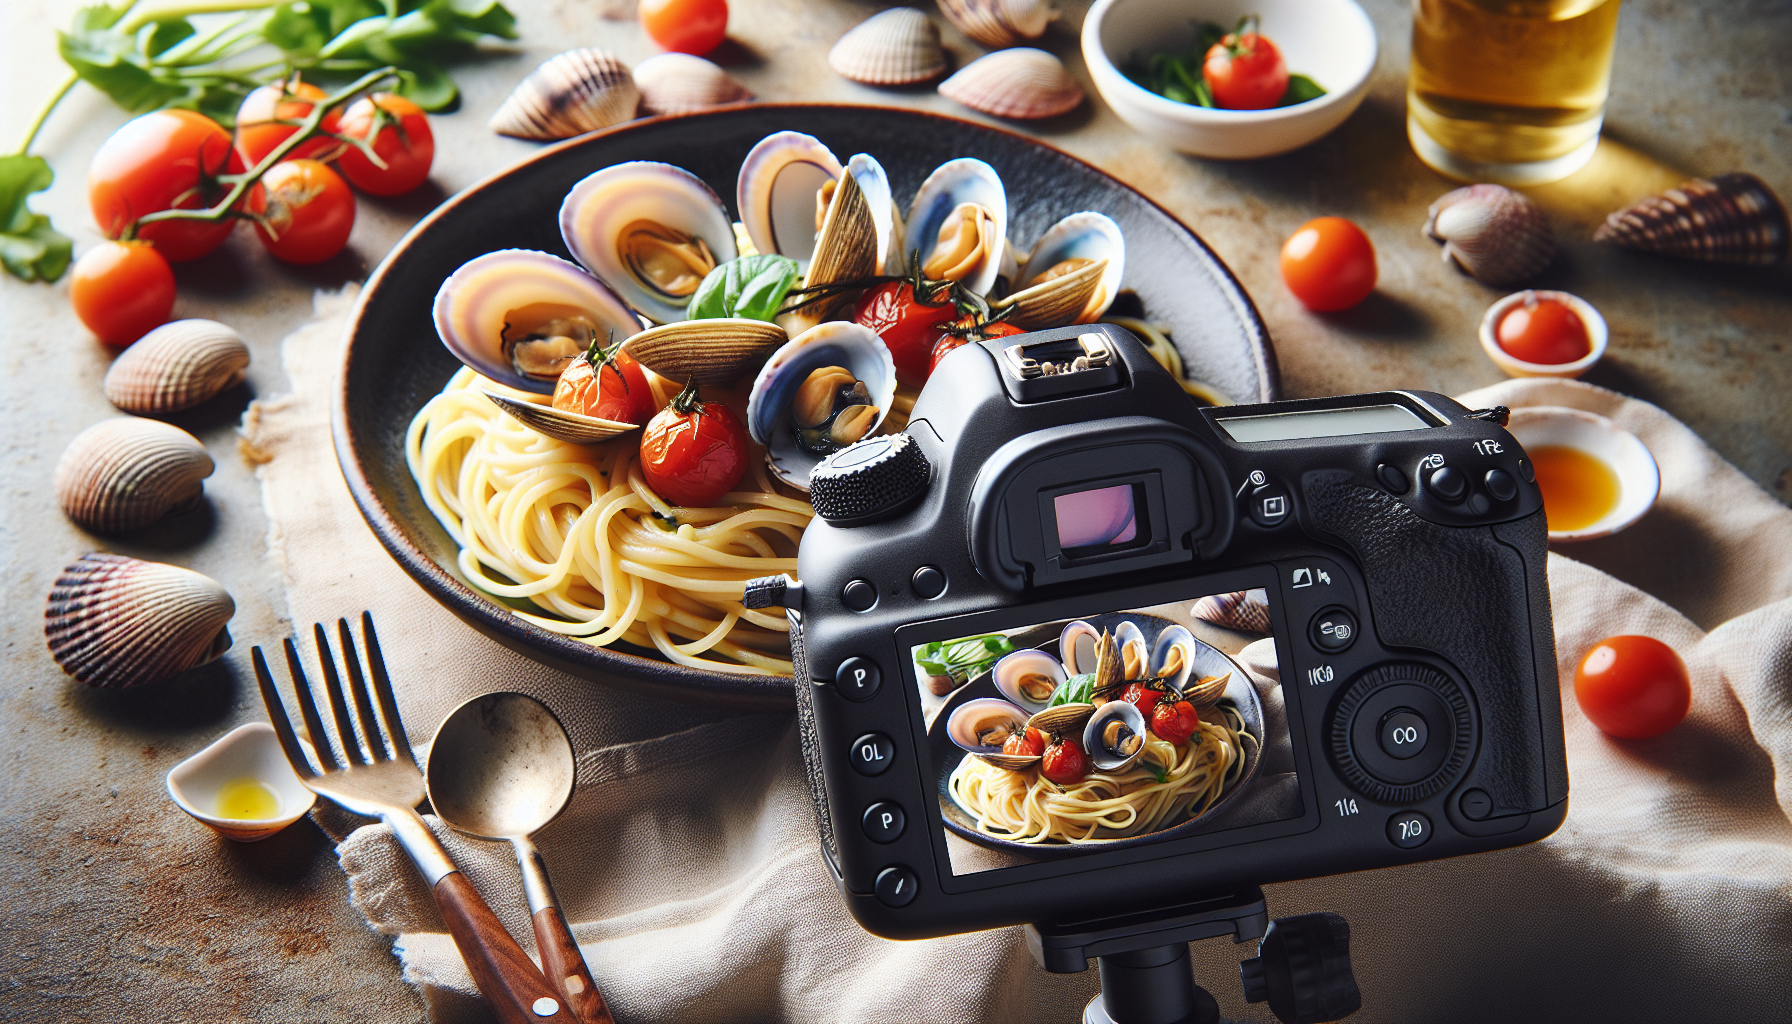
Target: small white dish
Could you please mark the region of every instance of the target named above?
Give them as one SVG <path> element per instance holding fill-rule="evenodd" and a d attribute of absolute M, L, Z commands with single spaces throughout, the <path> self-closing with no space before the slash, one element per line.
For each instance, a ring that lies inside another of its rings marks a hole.
<path fill-rule="evenodd" d="M 1513 408 L 1506 428 L 1528 452 L 1547 445 L 1573 448 L 1603 463 L 1615 473 L 1620 491 L 1615 505 L 1606 515 L 1582 528 L 1570 531 L 1548 531 L 1550 542 L 1572 542 L 1611 535 L 1635 523 L 1655 503 L 1660 491 L 1660 470 L 1650 451 L 1638 437 L 1596 414 L 1566 407 L 1533 406 Z"/>
<path fill-rule="evenodd" d="M 1195 156 L 1225 159 L 1247 159 L 1277 155 L 1309 144 L 1340 125 L 1363 102 L 1379 48 L 1373 22 L 1353 0 L 1098 0 L 1085 17 L 1081 42 L 1086 64 L 1101 96 L 1121 119 L 1142 133 Z M 1168 99 L 1130 80 L 1120 68 L 1136 57 L 1193 44 L 1197 22 L 1212 22 L 1231 29 L 1243 15 L 1259 15 L 1261 32 L 1281 50 L 1289 72 L 1307 75 L 1328 91 L 1325 96 L 1293 106 L 1252 111 L 1205 108 Z"/>
<path fill-rule="evenodd" d="M 230 839 L 248 843 L 269 837 L 304 816 L 315 802 L 316 794 L 306 788 L 290 767 L 271 725 L 258 722 L 240 726 L 174 767 L 167 776 L 167 788 L 171 798 L 186 813 Z M 245 779 L 258 781 L 272 795 L 276 813 L 270 817 L 240 818 L 220 815 L 220 798 L 227 786 Z"/>
<path fill-rule="evenodd" d="M 1479 336 L 1482 347 L 1490 359 L 1511 377 L 1533 377 L 1578 378 L 1599 361 L 1606 352 L 1609 335 L 1607 324 L 1596 308 L 1579 297 L 1560 291 L 1533 289 L 1514 293 L 1499 300 L 1489 307 L 1479 327 Z M 1590 349 L 1587 355 L 1570 363 L 1552 364 L 1533 363 L 1514 357 L 1499 344 L 1496 333 L 1499 323 L 1508 311 L 1533 294 L 1540 299 L 1552 299 L 1568 306 L 1579 317 L 1587 331 Z"/>

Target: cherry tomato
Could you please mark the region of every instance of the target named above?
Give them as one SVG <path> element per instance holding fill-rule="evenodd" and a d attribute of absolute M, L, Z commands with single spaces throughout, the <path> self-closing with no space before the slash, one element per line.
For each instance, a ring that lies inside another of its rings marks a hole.
<path fill-rule="evenodd" d="M 1177 746 L 1185 744 L 1196 729 L 1199 718 L 1192 704 L 1185 700 L 1166 701 L 1157 703 L 1149 719 L 1151 731 L 1160 738 Z"/>
<path fill-rule="evenodd" d="M 314 264 L 335 256 L 347 244 L 355 219 L 355 199 L 347 184 L 324 164 L 313 160 L 280 161 L 261 179 L 266 191 L 264 220 L 255 227 L 267 251 L 283 261 L 298 264 Z"/>
<path fill-rule="evenodd" d="M 646 377 L 636 360 L 622 349 L 624 341 L 618 340 L 605 347 L 595 339 L 585 356 L 570 361 L 557 380 L 552 400 L 553 408 L 608 420 L 640 425 L 654 416 L 654 402 Z"/>
<path fill-rule="evenodd" d="M 1337 217 L 1321 217 L 1308 222 L 1287 240 L 1281 252 L 1280 269 L 1289 290 L 1307 307 L 1316 311 L 1338 311 L 1357 305 L 1374 290 L 1377 274 L 1374 248 L 1367 235 L 1351 221 Z"/>
<path fill-rule="evenodd" d="M 92 213 L 101 230 L 111 239 L 125 235 L 139 217 L 170 208 L 204 208 L 217 202 L 230 190 L 214 180 L 218 174 L 242 172 L 244 166 L 232 143 L 230 133 L 208 118 L 189 110 L 169 109 L 142 115 L 121 126 L 98 150 L 89 168 L 88 193 Z M 212 251 L 231 233 L 235 221 L 226 219 L 217 222 L 167 221 L 143 226 L 137 236 L 152 243 L 168 260 L 177 262 L 195 259 Z"/>
<path fill-rule="evenodd" d="M 387 166 L 378 168 L 359 148 L 349 146 L 337 160 L 339 169 L 358 188 L 373 195 L 390 196 L 406 193 L 421 185 L 427 178 L 432 164 L 435 147 L 427 115 L 413 102 L 397 95 L 378 93 L 357 100 L 343 113 L 337 131 L 344 136 L 364 140 L 373 136 L 373 150 Z"/>
<path fill-rule="evenodd" d="M 928 368 L 928 376 L 931 377 L 932 372 L 947 355 L 972 340 L 968 335 L 947 333 L 936 330 L 937 340 L 933 346 Z M 1003 321 L 984 325 L 978 330 L 982 337 L 987 338 L 1010 336 L 1026 333 L 1023 329 Z M 957 322 L 954 326 L 961 329 L 970 326 L 970 317 Z"/>
<path fill-rule="evenodd" d="M 1507 311 L 1498 322 L 1496 336 L 1500 347 L 1517 359 L 1536 364 L 1560 364 L 1574 362 L 1591 352 L 1591 342 L 1584 323 L 1571 307 L 1554 299 L 1540 298 L 1532 291 L 1526 291 L 1524 300 Z"/>
<path fill-rule="evenodd" d="M 1089 769 L 1088 758 L 1076 739 L 1064 739 L 1055 735 L 1052 743 L 1044 749 L 1041 771 L 1045 778 L 1060 785 L 1070 785 L 1078 782 L 1087 776 Z"/>
<path fill-rule="evenodd" d="M 746 470 L 748 447 L 747 432 L 733 412 L 722 402 L 702 402 L 694 384 L 690 384 L 666 407 L 649 421 L 642 437 L 640 455 L 642 472 L 650 487 L 669 502 L 684 507 L 711 507 L 738 484 Z"/>
<path fill-rule="evenodd" d="M 73 266 L 70 283 L 70 300 L 77 317 L 107 345 L 126 346 L 169 319 L 176 298 L 176 281 L 167 259 L 147 241 L 105 241 L 83 255 Z"/>
<path fill-rule="evenodd" d="M 641 0 L 638 7 L 641 24 L 649 36 L 664 49 L 697 55 L 707 54 L 718 46 L 725 37 L 729 12 L 726 0 Z"/>
<path fill-rule="evenodd" d="M 1647 738 L 1664 734 L 1682 720 L 1690 708 L 1692 694 L 1689 676 L 1681 657 L 1667 644 L 1646 636 L 1622 635 L 1605 639 L 1591 649 L 1575 671 L 1575 695 L 1580 708 L 1597 727 L 1609 735 L 1622 738 Z"/>
<path fill-rule="evenodd" d="M 922 386 L 930 374 L 934 347 L 940 336 L 939 328 L 956 320 L 960 316 L 944 288 L 934 296 L 939 305 L 928 305 L 916 302 L 912 284 L 898 281 L 880 284 L 866 291 L 855 306 L 853 321 L 878 333 L 891 353 L 900 382 L 916 388 Z"/>
<path fill-rule="evenodd" d="M 327 98 L 327 94 L 317 86 L 302 82 L 278 82 L 255 89 L 245 98 L 237 113 L 236 149 L 246 167 L 253 167 L 281 143 L 299 130 L 298 126 L 281 122 L 302 120 L 310 115 L 317 101 Z M 288 154 L 286 159 L 329 159 L 330 154 L 342 148 L 342 143 L 323 135 L 318 135 L 303 142 Z M 320 126 L 324 132 L 337 132 L 340 113 L 333 109 L 325 114 Z"/>
<path fill-rule="evenodd" d="M 1289 77 L 1285 62 L 1278 48 L 1269 40 L 1253 31 L 1227 35 L 1206 53 L 1202 74 L 1216 104 L 1224 109 L 1249 110 L 1267 109 L 1276 106 L 1287 92 Z"/>
<path fill-rule="evenodd" d="M 1153 712 L 1163 695 L 1161 691 L 1136 682 L 1128 685 L 1123 694 L 1123 699 L 1135 705 L 1148 723 Z"/>
<path fill-rule="evenodd" d="M 1004 754 L 1019 756 L 1038 756 L 1043 754 L 1046 748 L 1045 738 L 1038 729 L 1026 727 L 1023 731 L 1011 734 L 1001 749 Z"/>

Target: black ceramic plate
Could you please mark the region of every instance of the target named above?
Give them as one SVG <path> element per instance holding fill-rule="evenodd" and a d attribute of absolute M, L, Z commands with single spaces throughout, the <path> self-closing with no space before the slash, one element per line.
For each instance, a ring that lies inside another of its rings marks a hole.
<path fill-rule="evenodd" d="M 1140 294 L 1149 318 L 1169 325 L 1190 374 L 1242 401 L 1271 400 L 1279 389 L 1274 357 L 1257 312 L 1232 275 L 1199 238 L 1150 200 L 1089 165 L 1022 135 L 917 111 L 857 106 L 756 104 L 686 116 L 643 120 L 562 143 L 453 197 L 411 230 L 373 274 L 355 309 L 333 422 L 338 459 L 359 508 L 386 548 L 430 594 L 480 631 L 529 657 L 600 682 L 674 696 L 759 706 L 789 705 L 791 681 L 686 668 L 631 649 L 599 648 L 532 626 L 463 581 L 456 567 L 456 547 L 425 505 L 404 464 L 402 438 L 412 417 L 460 366 L 436 337 L 431 305 L 442 280 L 472 257 L 506 247 L 540 249 L 570 259 L 557 231 L 557 207 L 574 183 L 600 167 L 637 158 L 670 162 L 696 173 L 733 207 L 737 170 L 750 146 L 778 129 L 812 133 L 842 157 L 865 151 L 880 159 L 903 205 L 933 168 L 953 157 L 974 156 L 989 162 L 1003 176 L 1010 202 L 1010 237 L 1027 247 L 1055 220 L 1078 209 L 1104 211 L 1120 225 L 1129 245 L 1124 285 Z"/>

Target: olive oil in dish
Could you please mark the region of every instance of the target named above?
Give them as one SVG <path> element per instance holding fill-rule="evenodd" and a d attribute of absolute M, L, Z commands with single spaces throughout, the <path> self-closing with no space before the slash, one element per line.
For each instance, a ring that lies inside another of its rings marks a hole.
<path fill-rule="evenodd" d="M 215 814 L 220 818 L 242 821 L 254 821 L 272 819 L 279 816 L 279 802 L 277 793 L 264 782 L 251 776 L 242 776 L 226 782 L 219 790 Z"/>
<path fill-rule="evenodd" d="M 1603 461 L 1577 448 L 1554 445 L 1543 445 L 1529 450 L 1543 498 L 1549 531 L 1556 532 L 1581 530 L 1599 521 L 1616 509 L 1621 492 L 1619 480 L 1614 470 Z"/>

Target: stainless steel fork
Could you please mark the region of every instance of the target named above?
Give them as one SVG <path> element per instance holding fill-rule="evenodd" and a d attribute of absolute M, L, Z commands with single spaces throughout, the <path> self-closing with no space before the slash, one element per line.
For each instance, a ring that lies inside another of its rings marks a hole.
<path fill-rule="evenodd" d="M 348 701 L 324 625 L 314 625 L 314 637 L 336 740 L 334 746 L 319 711 L 297 647 L 290 637 L 283 644 L 291 684 L 317 761 L 315 767 L 296 735 L 260 647 L 253 648 L 253 666 L 268 714 L 291 766 L 307 787 L 350 811 L 386 822 L 429 884 L 445 922 L 479 988 L 503 1024 L 577 1023 L 558 995 L 446 853 L 415 808 L 425 798 L 425 785 L 404 732 L 370 613 L 361 618 L 366 654 L 364 673 L 348 620 L 338 620 L 338 630 L 352 702 Z"/>

